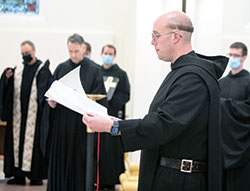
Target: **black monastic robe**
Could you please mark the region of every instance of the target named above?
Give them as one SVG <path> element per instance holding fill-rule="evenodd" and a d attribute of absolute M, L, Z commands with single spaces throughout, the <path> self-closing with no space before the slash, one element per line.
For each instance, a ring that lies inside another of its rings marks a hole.
<path fill-rule="evenodd" d="M 101 69 L 102 75 L 103 76 L 109 77 L 108 76 L 114 77 L 119 79 L 118 83 L 116 87 L 113 95 L 111 99 L 111 100 L 108 101 L 108 106 L 107 104 L 108 110 L 108 114 L 112 116 L 118 117 L 121 119 L 125 119 L 125 104 L 129 101 L 130 97 L 130 84 L 126 72 L 121 69 L 117 64 L 114 64 L 111 68 L 107 69 L 105 69 L 102 65 Z"/>
<path fill-rule="evenodd" d="M 217 80 L 223 73 L 228 59 L 224 57 L 211 57 L 197 56 L 193 51 L 188 54 L 179 57 L 171 66 L 172 71 L 166 77 L 155 96 L 150 106 L 149 113 L 142 119 L 119 121 L 120 126 L 122 142 L 125 151 L 132 151 L 142 149 L 141 154 L 139 181 L 139 191 L 158 191 L 162 190 L 181 191 L 199 191 L 221 191 L 221 174 L 222 168 L 221 164 L 220 107 L 219 86 Z M 207 162 L 208 168 L 208 173 L 183 173 L 173 169 L 159 166 L 159 160 L 160 156 L 178 159 L 190 159 Z"/>
<path fill-rule="evenodd" d="M 240 190 L 243 191 L 250 191 L 250 185 L 248 182 L 250 179 L 250 74 L 247 70 L 242 70 L 242 71 L 234 75 L 230 72 L 227 76 L 223 78 L 219 81 L 221 92 L 222 118 L 222 136 L 223 146 L 224 162 L 226 189 L 228 191 Z"/>
<path fill-rule="evenodd" d="M 85 191 L 86 158 L 86 127 L 84 123 L 82 123 L 82 115 L 63 106 L 57 103 L 56 109 L 51 109 L 50 115 L 49 138 L 47 143 L 50 151 L 49 158 L 49 165 L 48 182 L 47 191 Z M 81 62 L 77 64 L 73 63 L 70 59 L 65 62 L 58 65 L 53 75 L 56 81 L 80 65 L 80 79 L 84 90 L 86 94 L 103 94 L 104 90 L 103 84 L 100 76 L 100 69 L 91 62 L 88 58 L 84 58 Z"/>
<path fill-rule="evenodd" d="M 112 185 L 119 184 L 119 175 L 125 171 L 124 163 L 124 156 L 122 147 L 119 135 L 118 137 L 112 136 L 108 133 L 102 133 L 100 141 L 101 141 L 100 152 L 100 185 Z M 119 68 L 120 67 L 116 64 L 106 70 L 102 65 L 101 70 L 102 76 L 110 77 L 109 76 L 118 78 L 119 80 L 111 99 L 107 102 L 108 114 L 125 120 L 125 104 L 129 101 L 130 95 L 130 86 L 128 78 L 126 72 Z"/>
<path fill-rule="evenodd" d="M 47 165 L 45 160 L 42 154 L 40 146 L 40 129 L 41 121 L 43 114 L 43 110 L 46 100 L 45 102 L 44 94 L 47 90 L 52 80 L 52 76 L 49 67 L 49 62 L 48 60 L 40 70 L 36 78 L 34 78 L 36 72 L 42 61 L 38 60 L 34 64 L 30 65 L 26 64 L 25 63 L 22 76 L 21 93 L 21 118 L 19 150 L 19 167 L 14 167 L 13 134 L 13 95 L 15 86 L 14 83 L 14 75 L 9 80 L 5 77 L 5 73 L 2 74 L 1 81 L 1 95 L 0 102 L 2 106 L 1 116 L 1 120 L 7 121 L 7 125 L 6 129 L 4 151 L 4 169 L 5 177 L 19 176 L 23 177 L 25 176 L 33 180 L 38 180 L 47 178 Z M 22 171 L 22 165 L 23 149 L 25 137 L 26 123 L 27 117 L 28 107 L 32 84 L 33 80 L 36 80 L 37 86 L 37 100 L 38 106 L 36 116 L 35 132 L 34 143 L 32 154 L 31 171 Z M 13 69 L 14 73 L 15 76 L 15 69 Z"/>

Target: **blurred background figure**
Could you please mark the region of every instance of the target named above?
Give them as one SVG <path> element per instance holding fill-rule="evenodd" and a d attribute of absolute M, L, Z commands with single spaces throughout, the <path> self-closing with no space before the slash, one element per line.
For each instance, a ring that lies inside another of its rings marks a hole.
<path fill-rule="evenodd" d="M 248 54 L 247 46 L 241 42 L 235 42 L 230 46 L 229 50 L 229 54 L 230 58 L 228 64 L 231 68 L 231 70 L 227 76 L 219 80 L 221 98 L 222 112 L 222 137 L 224 156 L 224 175 L 225 191 L 233 191 L 237 190 L 244 191 L 250 191 L 250 185 L 248 182 L 250 179 L 250 74 L 243 66 Z"/>
<path fill-rule="evenodd" d="M 85 57 L 86 57 L 90 59 L 91 57 L 91 47 L 90 43 L 89 43 L 85 41 L 84 44 L 85 50 L 86 48 Z"/>
<path fill-rule="evenodd" d="M 7 125 L 5 138 L 4 157 L 4 169 L 5 177 L 14 177 L 14 179 L 9 180 L 7 184 L 13 184 L 26 185 L 25 178 L 26 177 L 30 178 L 30 185 L 43 185 L 42 179 L 47 178 L 47 166 L 45 160 L 42 156 L 40 145 L 40 128 L 43 110 L 45 103 L 45 99 L 44 94 L 47 90 L 52 80 L 52 76 L 49 67 L 49 61 L 42 63 L 35 55 L 36 51 L 33 42 L 28 40 L 21 43 L 21 53 L 23 60 L 22 64 L 18 64 L 15 68 L 7 68 L 2 75 L 1 80 L 1 100 L 3 111 L 1 117 L 2 120 L 7 121 Z"/>
<path fill-rule="evenodd" d="M 101 49 L 102 62 L 101 71 L 103 80 L 107 95 L 107 107 L 109 115 L 117 117 L 121 119 L 125 119 L 125 104 L 129 101 L 130 97 L 130 84 L 126 72 L 119 67 L 114 61 L 117 52 L 115 47 L 112 45 L 106 45 Z M 119 175 L 124 172 L 124 157 L 123 150 L 121 145 L 120 138 L 112 136 L 108 133 L 101 134 L 100 161 L 100 188 L 105 189 L 114 190 L 115 184 L 119 184 Z"/>
<path fill-rule="evenodd" d="M 81 121 L 82 115 L 63 106 L 55 101 L 49 100 L 48 102 L 51 108 L 50 115 L 50 126 L 48 144 L 50 147 L 48 181 L 47 191 L 85 191 L 86 159 L 86 126 Z M 80 78 L 82 86 L 86 94 L 104 94 L 104 87 L 101 78 L 100 69 L 93 64 L 90 59 L 84 57 L 86 50 L 83 37 L 78 34 L 72 34 L 67 41 L 67 45 L 70 58 L 57 66 L 53 75 L 55 81 L 59 79 L 79 66 L 80 68 Z"/>
<path fill-rule="evenodd" d="M 91 53 L 92 49 L 90 43 L 89 43 L 85 41 L 84 44 L 83 44 L 86 50 L 85 54 L 83 55 L 87 58 L 90 59 L 93 64 L 99 67 L 100 67 L 100 65 L 96 63 L 96 62 L 91 59 Z"/>

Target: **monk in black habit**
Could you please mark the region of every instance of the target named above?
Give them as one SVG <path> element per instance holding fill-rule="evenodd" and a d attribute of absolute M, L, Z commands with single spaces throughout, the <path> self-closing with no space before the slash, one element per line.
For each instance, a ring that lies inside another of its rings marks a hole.
<path fill-rule="evenodd" d="M 21 45 L 21 53 L 23 56 L 23 63 L 18 65 L 13 69 L 9 68 L 4 71 L 1 78 L 1 95 L 0 99 L 1 111 L 1 120 L 7 121 L 4 150 L 4 168 L 5 178 L 14 177 L 14 179 L 9 180 L 7 184 L 14 184 L 25 185 L 25 177 L 27 177 L 31 180 L 30 185 L 43 185 L 42 179 L 47 178 L 47 165 L 44 158 L 43 158 L 40 146 L 40 128 L 44 107 L 46 102 L 44 96 L 44 94 L 47 90 L 52 80 L 52 76 L 49 67 L 49 62 L 43 63 L 35 57 L 35 45 L 30 41 L 24 41 Z"/>
<path fill-rule="evenodd" d="M 52 109 L 50 113 L 50 127 L 48 139 L 49 155 L 49 165 L 48 182 L 47 191 L 85 191 L 86 157 L 86 126 L 81 121 L 82 115 L 67 108 L 53 101 L 47 101 Z M 79 34 L 74 34 L 69 37 L 67 43 L 70 59 L 58 65 L 53 75 L 54 79 L 57 80 L 61 78 L 68 73 L 80 65 L 80 78 L 84 90 L 86 94 L 104 94 L 104 88 L 100 73 L 100 69 L 92 63 L 89 59 L 84 56 L 86 49 L 83 44 L 84 40 Z"/>
<path fill-rule="evenodd" d="M 119 135 L 125 152 L 142 149 L 141 154 L 138 191 L 161 191 L 165 190 L 178 191 L 220 191 L 222 186 L 221 144 L 220 127 L 220 98 L 218 80 L 224 71 L 228 59 L 222 56 L 214 57 L 207 57 L 198 55 L 192 50 L 191 41 L 191 35 L 193 31 L 192 23 L 189 17 L 182 12 L 174 11 L 160 16 L 154 24 L 151 42 L 154 46 L 160 60 L 171 62 L 171 71 L 164 80 L 154 98 L 150 106 L 148 114 L 142 119 L 122 120 L 107 119 L 93 113 L 86 113 L 83 117 L 83 122 L 94 131 L 105 132 L 109 132 L 113 135 Z"/>
<path fill-rule="evenodd" d="M 224 165 L 225 191 L 233 191 L 237 190 L 244 191 L 250 191 L 250 186 L 249 182 L 250 178 L 250 73 L 244 69 L 243 64 L 246 59 L 247 55 L 247 49 L 246 45 L 240 42 L 235 42 L 230 46 L 229 53 L 230 58 L 229 63 L 231 70 L 228 75 L 220 80 L 219 83 L 221 91 L 222 117 L 222 136 L 224 156 Z"/>
<path fill-rule="evenodd" d="M 101 71 L 104 84 L 107 94 L 107 104 L 108 114 L 112 116 L 117 117 L 121 119 L 125 119 L 125 104 L 129 101 L 130 95 L 130 86 L 129 82 L 128 77 L 125 71 L 120 68 L 117 64 L 114 64 L 114 59 L 116 56 L 116 48 L 112 45 L 105 45 L 102 49 L 101 53 L 103 65 L 101 67 Z M 124 155 L 122 147 L 120 140 L 120 137 L 111 136 L 110 134 L 106 133 L 102 133 L 100 141 L 101 141 L 100 152 L 100 188 L 105 189 L 114 190 L 115 184 L 120 184 L 119 178 L 120 174 L 125 171 L 124 162 Z"/>

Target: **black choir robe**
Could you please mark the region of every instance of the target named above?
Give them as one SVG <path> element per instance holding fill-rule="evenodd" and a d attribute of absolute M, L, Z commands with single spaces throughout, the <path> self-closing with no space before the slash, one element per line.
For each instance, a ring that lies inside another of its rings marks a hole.
<path fill-rule="evenodd" d="M 130 84 L 126 72 L 120 68 L 117 64 L 114 64 L 111 68 L 107 69 L 106 69 L 102 66 L 101 68 L 102 76 L 110 76 L 118 78 L 119 80 L 118 84 L 112 97 L 111 100 L 108 101 L 108 106 L 107 104 L 109 116 L 110 115 L 113 116 L 118 117 L 121 119 L 125 119 L 125 104 L 129 101 L 130 97 Z"/>
<path fill-rule="evenodd" d="M 119 135 L 118 137 L 112 136 L 108 133 L 102 133 L 100 139 L 101 143 L 100 150 L 100 185 L 112 185 L 119 184 L 119 175 L 125 171 L 124 162 L 124 156 L 122 147 Z M 106 70 L 102 65 L 101 70 L 102 77 L 104 76 L 108 77 L 109 76 L 115 77 L 119 79 L 119 81 L 112 97 L 107 103 L 108 114 L 125 120 L 125 104 L 129 101 L 130 97 L 130 86 L 128 78 L 126 72 L 119 68 L 118 64 L 115 64 Z"/>
<path fill-rule="evenodd" d="M 40 70 L 36 78 L 34 78 L 36 71 L 41 63 L 38 59 L 33 65 L 29 65 L 25 64 L 23 72 L 21 90 L 22 94 L 21 99 L 22 110 L 21 114 L 22 118 L 22 121 L 20 129 L 20 140 L 19 151 L 22 153 L 25 131 L 25 127 L 29 100 L 32 82 L 35 79 L 37 83 L 37 97 L 38 107 L 36 116 L 37 116 L 36 122 L 34 143 L 32 161 L 31 166 L 31 170 L 32 171 L 28 172 L 21 170 L 21 163 L 18 168 L 14 166 L 13 135 L 13 127 L 12 123 L 13 117 L 13 101 L 14 83 L 14 79 L 13 75 L 8 81 L 6 78 L 4 72 L 1 77 L 0 88 L 1 96 L 0 95 L 1 114 L 1 120 L 7 121 L 7 125 L 6 130 L 4 148 L 4 169 L 5 177 L 20 176 L 25 176 L 32 180 L 36 180 L 43 179 L 47 178 L 47 164 L 42 154 L 40 144 L 40 140 L 41 136 L 40 131 L 41 121 L 43 117 L 43 113 L 44 107 L 46 103 L 45 99 L 44 94 L 50 86 L 52 80 L 52 76 L 49 67 L 49 62 L 48 60 Z M 22 154 L 20 154 L 19 157 L 19 161 L 22 161 Z M 15 67 L 13 70 L 15 76 Z"/>
<path fill-rule="evenodd" d="M 189 191 L 221 191 L 221 174 L 222 168 L 221 164 L 220 109 L 219 85 L 217 80 L 223 73 L 229 59 L 221 56 L 215 57 L 208 57 L 197 55 L 193 51 L 178 58 L 171 66 L 172 71 L 167 76 L 161 85 L 150 106 L 148 114 L 142 119 L 127 120 L 119 122 L 121 133 L 122 143 L 125 151 L 132 151 L 142 149 L 141 156 L 139 178 L 139 191 L 158 191 L 162 190 L 181 191 L 185 190 Z M 181 172 L 173 169 L 159 166 L 159 160 L 160 156 L 178 159 L 191 159 L 206 162 L 208 166 L 208 173 L 194 173 L 190 174 Z"/>
<path fill-rule="evenodd" d="M 86 127 L 84 123 L 82 123 L 82 115 L 67 108 L 57 103 L 56 109 L 51 109 L 50 114 L 49 134 L 48 137 L 47 144 L 49 152 L 49 165 L 48 182 L 47 191 L 85 191 L 86 157 Z M 58 65 L 53 75 L 56 81 L 80 65 L 80 78 L 84 90 L 86 94 L 104 94 L 104 87 L 100 76 L 100 69 L 91 62 L 88 58 L 84 58 L 81 62 L 77 64 L 73 63 L 70 59 L 65 62 Z"/>
<path fill-rule="evenodd" d="M 250 185 L 248 182 L 250 179 L 250 74 L 247 70 L 243 70 L 234 76 L 231 72 L 226 76 L 219 81 L 221 92 L 222 118 L 222 133 L 224 161 L 225 176 L 226 188 L 227 191 L 239 190 L 244 191 L 250 191 Z"/>

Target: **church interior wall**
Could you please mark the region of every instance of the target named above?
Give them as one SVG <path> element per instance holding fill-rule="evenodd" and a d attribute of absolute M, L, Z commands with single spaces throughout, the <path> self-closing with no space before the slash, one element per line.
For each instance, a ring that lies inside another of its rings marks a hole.
<path fill-rule="evenodd" d="M 127 114 L 128 118 L 132 118 L 143 117 L 147 112 L 151 101 L 162 81 L 170 70 L 170 63 L 166 63 L 159 61 L 155 52 L 154 48 L 151 44 L 151 36 L 154 19 L 162 13 L 172 10 L 181 10 L 181 4 L 182 0 L 135 0 L 121 1 L 113 0 L 80 0 L 71 0 L 70 2 L 65 0 L 40 0 L 40 13 L 38 16 L 30 15 L 0 15 L 0 45 L 1 59 L 0 70 L 3 71 L 8 65 L 12 67 L 21 62 L 20 47 L 20 43 L 24 40 L 30 39 L 35 43 L 37 51 L 37 57 L 44 61 L 49 58 L 51 62 L 51 70 L 53 71 L 58 63 L 62 62 L 68 58 L 68 54 L 66 44 L 67 37 L 75 32 L 81 34 L 92 46 L 92 59 L 100 64 L 100 52 L 102 45 L 109 43 L 114 44 L 117 48 L 118 52 L 116 61 L 128 74 L 131 85 L 131 100 L 127 106 Z M 208 55 L 227 54 L 229 45 L 235 41 L 243 41 L 250 48 L 250 4 L 248 0 L 237 1 L 233 0 L 187 0 L 187 13 L 193 21 L 195 29 L 192 43 L 195 50 L 200 53 Z M 245 65 L 246 69 L 250 70 L 250 58 L 247 58 Z M 138 161 L 138 154 L 135 154 L 134 160 Z M 225 74 L 230 70 L 228 68 Z"/>
<path fill-rule="evenodd" d="M 96 62 L 101 64 L 101 58 L 100 54 L 102 46 L 106 44 L 112 44 L 116 46 L 117 50 L 117 56 L 116 61 L 120 67 L 127 71 L 131 82 L 132 78 L 129 71 L 132 64 L 132 58 L 131 54 L 132 50 L 133 28 L 133 17 L 135 10 L 134 1 L 100 0 L 74 0 L 70 1 L 62 0 L 40 0 L 40 11 L 38 15 L 10 14 L 0 14 L 0 44 L 1 60 L 0 69 L 1 73 L 7 67 L 14 67 L 16 64 L 21 63 L 22 59 L 20 52 L 20 43 L 25 40 L 29 40 L 33 41 L 36 47 L 36 56 L 43 61 L 49 59 L 51 64 L 49 69 L 53 72 L 57 65 L 69 58 L 66 43 L 68 36 L 74 33 L 78 33 L 83 36 L 85 40 L 91 44 L 92 48 L 92 54 L 91 58 Z M 127 115 L 131 117 L 130 102 L 127 107 Z"/>

